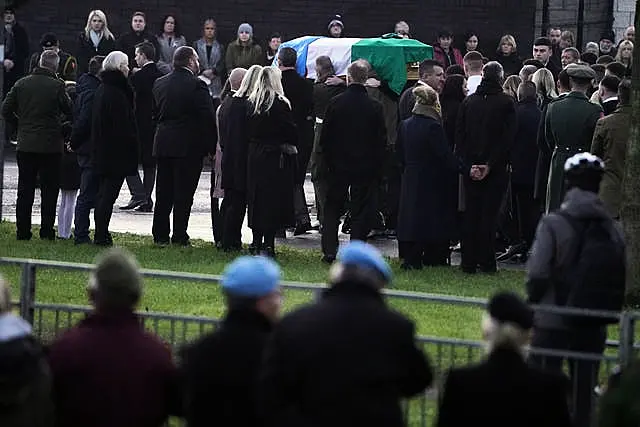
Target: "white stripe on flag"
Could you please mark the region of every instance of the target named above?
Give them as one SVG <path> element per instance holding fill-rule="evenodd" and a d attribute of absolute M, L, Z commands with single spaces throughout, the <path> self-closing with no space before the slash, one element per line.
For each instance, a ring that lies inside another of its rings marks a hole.
<path fill-rule="evenodd" d="M 315 62 L 317 57 L 325 55 L 331 58 L 337 77 L 346 75 L 347 68 L 351 62 L 351 46 L 361 40 L 360 38 L 342 38 L 338 39 L 332 38 L 322 38 L 312 43 L 308 46 L 307 63 L 307 78 L 316 79 Z"/>

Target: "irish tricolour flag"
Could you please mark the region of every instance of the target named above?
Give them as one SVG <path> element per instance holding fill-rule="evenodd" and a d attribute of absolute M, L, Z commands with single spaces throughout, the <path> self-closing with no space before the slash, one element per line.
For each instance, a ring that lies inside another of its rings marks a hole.
<path fill-rule="evenodd" d="M 281 47 L 290 47 L 296 50 L 298 54 L 297 70 L 299 74 L 311 79 L 316 79 L 315 62 L 318 57 L 323 55 L 331 57 L 337 76 L 346 75 L 346 69 L 351 62 L 358 59 L 365 59 L 370 62 L 379 77 L 387 82 L 391 90 L 399 94 L 407 82 L 407 65 L 419 62 L 433 57 L 433 48 L 416 40 L 396 38 L 392 36 L 385 36 L 378 38 L 333 38 L 313 36 L 305 36 L 283 43 Z"/>

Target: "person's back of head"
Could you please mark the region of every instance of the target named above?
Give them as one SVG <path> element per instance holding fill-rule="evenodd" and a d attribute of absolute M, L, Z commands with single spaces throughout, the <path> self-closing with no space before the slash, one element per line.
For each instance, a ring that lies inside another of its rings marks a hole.
<path fill-rule="evenodd" d="M 494 83 L 501 84 L 504 79 L 504 70 L 502 66 L 499 62 L 495 61 L 491 61 L 483 67 L 482 76 L 483 81 L 491 82 Z"/>
<path fill-rule="evenodd" d="M 379 290 L 386 286 L 391 282 L 392 276 L 392 270 L 378 249 L 362 241 L 353 241 L 340 248 L 338 253 L 336 262 L 331 266 L 329 282 L 331 286 L 337 286 L 343 283 L 355 283 L 360 285 L 369 286 L 374 289 Z"/>
<path fill-rule="evenodd" d="M 247 72 L 247 70 L 243 68 L 234 68 L 229 75 L 229 82 L 231 90 L 236 91 L 238 90 Z"/>
<path fill-rule="evenodd" d="M 347 70 L 347 76 L 349 84 L 355 84 L 364 85 L 370 73 L 371 67 L 368 61 L 361 59 L 355 61 L 350 64 Z"/>
<path fill-rule="evenodd" d="M 180 46 L 175 52 L 173 58 L 173 65 L 174 69 L 183 68 L 190 68 L 192 61 L 197 55 L 194 49 L 188 46 Z"/>
<path fill-rule="evenodd" d="M 604 163 L 599 157 L 587 152 L 583 152 L 575 155 L 565 161 L 564 170 L 565 178 L 568 190 L 575 188 L 594 193 L 599 193 L 600 185 L 604 171 Z"/>
<path fill-rule="evenodd" d="M 285 68 L 295 68 L 297 60 L 297 53 L 294 48 L 288 47 L 284 47 L 279 50 L 278 57 L 278 65 Z"/>
<path fill-rule="evenodd" d="M 445 75 L 445 76 L 458 75 L 464 75 L 465 73 L 464 67 L 458 64 L 454 64 L 446 68 Z"/>
<path fill-rule="evenodd" d="M 520 71 L 519 73 L 519 77 L 520 77 L 522 81 L 529 81 L 538 69 L 536 66 L 532 65 L 524 65 Z"/>
<path fill-rule="evenodd" d="M 612 62 L 607 65 L 606 66 L 606 74 L 615 76 L 619 79 L 623 79 L 624 78 L 627 71 L 627 69 L 625 65 L 619 62 Z"/>
<path fill-rule="evenodd" d="M 536 102 L 537 98 L 537 90 L 536 86 L 532 81 L 526 81 L 519 84 L 517 93 L 519 102 Z"/>
<path fill-rule="evenodd" d="M 586 52 L 581 55 L 581 60 L 586 63 L 590 65 L 592 65 L 596 64 L 597 58 L 598 60 L 597 55 L 591 52 Z"/>
<path fill-rule="evenodd" d="M 135 48 L 142 54 L 143 54 L 147 61 L 154 61 L 156 56 L 156 50 L 154 46 L 151 42 L 145 41 L 146 42 L 139 43 Z"/>
<path fill-rule="evenodd" d="M 597 84 L 601 83 L 600 82 L 604 77 L 606 72 L 606 68 L 604 65 L 600 64 L 593 64 L 595 65 L 591 65 L 591 67 L 594 71 L 596 75 L 595 82 Z"/>
<path fill-rule="evenodd" d="M 566 69 L 560 72 L 558 76 L 557 87 L 558 85 L 558 90 L 559 94 L 567 93 L 571 91 L 571 87 L 570 78 L 566 70 Z"/>
<path fill-rule="evenodd" d="M 463 59 L 464 68 L 467 75 L 479 75 L 482 73 L 483 63 L 483 59 L 482 54 L 476 51 L 471 51 L 466 54 Z"/>
<path fill-rule="evenodd" d="M 97 76 L 102 68 L 103 63 L 105 58 L 105 56 L 98 55 L 93 57 L 92 57 L 90 61 L 89 62 L 88 73 L 94 76 Z"/>
<path fill-rule="evenodd" d="M 116 248 L 107 251 L 99 256 L 96 268 L 90 279 L 88 290 L 90 299 L 98 312 L 115 313 L 125 313 L 134 311 L 142 295 L 143 282 L 139 272 L 139 268 L 133 256 L 121 249 Z"/>
<path fill-rule="evenodd" d="M 618 100 L 620 106 L 629 106 L 631 103 L 631 91 L 632 87 L 630 79 L 625 79 L 620 82 L 618 89 Z"/>
<path fill-rule="evenodd" d="M 617 96 L 618 90 L 621 80 L 617 77 L 613 75 L 609 75 L 604 77 L 600 82 L 600 86 L 605 92 L 611 96 Z"/>
<path fill-rule="evenodd" d="M 596 64 L 601 64 L 606 66 L 607 65 L 615 61 L 615 59 L 610 55 L 603 55 L 597 58 Z"/>
<path fill-rule="evenodd" d="M 492 296 L 488 304 L 486 313 L 484 313 L 481 326 L 487 353 L 491 354 L 497 350 L 503 350 L 512 351 L 518 353 L 524 357 L 526 353 L 526 347 L 530 339 L 530 333 L 534 325 L 534 311 L 522 298 L 515 294 L 510 292 L 502 292 Z"/>
<path fill-rule="evenodd" d="M 260 75 L 260 73 L 263 67 L 259 65 L 252 65 L 247 71 L 238 90 L 236 92 L 235 97 L 246 97 L 250 95 L 254 89 Z"/>
<path fill-rule="evenodd" d="M 316 69 L 317 81 L 322 83 L 326 81 L 327 78 L 335 74 L 335 70 L 332 62 L 330 56 L 323 55 L 316 58 Z"/>
<path fill-rule="evenodd" d="M 39 63 L 39 67 L 50 71 L 56 74 L 60 61 L 60 57 L 55 51 L 51 50 L 44 50 L 40 56 Z"/>

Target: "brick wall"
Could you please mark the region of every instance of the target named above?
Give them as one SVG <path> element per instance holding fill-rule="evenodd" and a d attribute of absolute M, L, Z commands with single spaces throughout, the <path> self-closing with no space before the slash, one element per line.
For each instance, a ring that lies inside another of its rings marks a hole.
<path fill-rule="evenodd" d="M 480 47 L 486 55 L 492 55 L 500 35 L 508 32 L 515 35 L 521 45 L 526 46 L 532 43 L 535 0 L 517 1 L 518 6 L 514 7 L 515 0 L 432 0 L 428 1 L 406 0 L 346 0 L 336 1 L 322 0 L 245 0 L 223 1 L 183 0 L 110 0 L 101 4 L 79 0 L 29 0 L 18 12 L 18 19 L 28 28 L 32 46 L 36 50 L 39 36 L 48 30 L 57 33 L 65 50 L 73 51 L 77 34 L 83 29 L 89 10 L 94 7 L 102 8 L 107 14 L 112 31 L 117 35 L 128 29 L 130 13 L 138 9 L 146 11 L 148 23 L 155 32 L 159 27 L 159 21 L 164 13 L 176 13 L 189 42 L 198 37 L 203 19 L 210 16 L 217 20 L 221 40 L 226 42 L 234 37 L 238 24 L 244 21 L 252 23 L 257 37 L 264 40 L 272 31 L 280 31 L 287 39 L 307 34 L 325 34 L 329 18 L 336 13 L 342 14 L 348 35 L 359 37 L 373 36 L 392 31 L 394 23 L 401 19 L 408 20 L 415 38 L 428 42 L 432 41 L 439 27 L 446 26 L 461 34 L 468 29 L 472 29 L 480 34 Z"/>

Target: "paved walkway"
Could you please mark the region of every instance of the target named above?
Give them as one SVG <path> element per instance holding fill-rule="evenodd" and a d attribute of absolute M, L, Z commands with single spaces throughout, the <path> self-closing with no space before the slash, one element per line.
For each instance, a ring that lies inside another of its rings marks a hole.
<path fill-rule="evenodd" d="M 211 227 L 209 190 L 210 186 L 210 171 L 203 172 L 196 192 L 188 229 L 188 233 L 192 239 L 202 239 L 206 241 L 213 241 Z M 128 211 L 120 211 L 117 206 L 126 205 L 131 197 L 125 182 L 116 203 L 110 225 L 110 231 L 146 235 L 151 235 L 153 214 Z M 15 222 L 18 170 L 13 155 L 9 152 L 5 165 L 4 187 L 2 208 L 3 218 L 9 221 Z M 293 247 L 311 249 L 320 249 L 320 236 L 318 232 L 310 232 L 302 236 L 293 237 L 290 232 L 286 240 L 278 240 L 279 244 L 286 244 Z M 388 256 L 397 258 L 397 241 L 384 238 L 372 242 Z M 308 176 L 304 188 L 313 224 L 316 222 L 313 187 Z M 37 189 L 33 210 L 33 224 L 40 224 L 40 199 L 39 192 Z M 250 244 L 252 234 L 245 221 L 242 231 L 242 241 Z M 348 241 L 349 236 L 340 233 L 340 242 Z M 93 229 L 93 214 L 91 220 Z"/>

